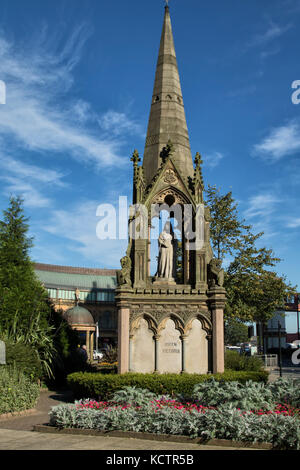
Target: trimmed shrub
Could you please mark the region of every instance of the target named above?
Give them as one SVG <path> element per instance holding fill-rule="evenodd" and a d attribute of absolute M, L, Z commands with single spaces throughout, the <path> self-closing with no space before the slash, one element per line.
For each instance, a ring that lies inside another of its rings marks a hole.
<path fill-rule="evenodd" d="M 229 370 L 242 371 L 260 371 L 263 369 L 264 365 L 263 361 L 259 357 L 253 356 L 247 356 L 243 354 L 240 354 L 236 351 L 227 350 L 225 353 L 225 369 Z"/>
<path fill-rule="evenodd" d="M 191 396 L 195 385 L 209 380 L 213 377 L 218 381 L 236 381 L 241 383 L 245 383 L 250 380 L 257 382 L 262 382 L 267 383 L 268 379 L 268 372 L 264 371 L 253 372 L 239 371 L 226 371 L 225 373 L 211 375 L 207 374 L 203 375 L 191 374 L 152 374 L 130 373 L 120 375 L 110 374 L 106 375 L 99 373 L 93 373 L 81 372 L 70 374 L 67 378 L 67 382 L 76 399 L 89 398 L 93 398 L 103 400 L 110 400 L 115 392 L 127 386 L 146 389 L 157 395 L 187 395 Z"/>
<path fill-rule="evenodd" d="M 4 366 L 0 366 L 0 414 L 18 412 L 35 407 L 37 401 L 40 393 L 38 384 L 33 382 L 22 372 L 15 367 Z"/>

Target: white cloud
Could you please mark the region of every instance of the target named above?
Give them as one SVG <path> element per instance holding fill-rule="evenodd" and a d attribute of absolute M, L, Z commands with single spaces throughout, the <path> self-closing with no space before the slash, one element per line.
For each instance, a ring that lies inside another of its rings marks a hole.
<path fill-rule="evenodd" d="M 0 78 L 6 82 L 6 105 L 0 106 L 0 136 L 4 140 L 9 141 L 10 147 L 32 151 L 40 155 L 64 156 L 68 156 L 78 161 L 91 164 L 97 169 L 107 166 L 119 165 L 123 163 L 120 150 L 122 142 L 118 137 L 129 130 L 137 133 L 141 130 L 128 116 L 111 111 L 102 117 L 97 115 L 90 104 L 81 99 L 73 101 L 69 94 L 74 81 L 74 68 L 79 63 L 83 49 L 89 34 L 85 26 L 81 26 L 75 30 L 60 50 L 58 46 L 58 39 L 46 42 L 49 33 L 42 32 L 39 42 L 28 47 L 10 42 L 0 33 Z M 104 128 L 108 126 L 111 131 L 109 137 L 105 132 L 101 135 L 97 122 L 103 123 Z"/>
<path fill-rule="evenodd" d="M 278 38 L 284 34 L 294 26 L 291 24 L 281 25 L 277 24 L 272 21 L 270 21 L 268 26 L 267 28 L 264 32 L 256 34 L 248 43 L 248 47 L 263 46 L 264 46 L 269 43 Z"/>
<path fill-rule="evenodd" d="M 228 96 L 232 98 L 246 96 L 252 94 L 256 92 L 257 88 L 255 85 L 249 85 L 251 86 L 247 86 L 228 92 Z"/>
<path fill-rule="evenodd" d="M 264 157 L 272 161 L 277 161 L 282 158 L 286 156 L 295 154 L 300 151 L 300 126 L 298 122 L 293 120 L 285 125 L 272 129 L 267 137 L 264 138 L 262 142 L 254 146 L 254 153 L 262 157 Z"/>
<path fill-rule="evenodd" d="M 116 136 L 124 133 L 137 134 L 142 134 L 142 130 L 140 124 L 137 123 L 129 119 L 127 115 L 123 113 L 113 111 L 109 111 L 102 116 L 98 121 L 100 127 L 106 131 L 111 131 Z"/>
<path fill-rule="evenodd" d="M 300 226 L 300 218 L 294 218 L 290 220 L 291 221 L 287 223 L 287 227 L 290 228 L 299 228 Z"/>
<path fill-rule="evenodd" d="M 48 168 L 39 167 L 39 166 L 22 162 L 10 156 L 0 149 L 0 179 L 2 182 L 2 193 L 7 196 L 14 195 L 18 195 L 22 196 L 26 205 L 33 208 L 39 208 L 51 206 L 52 202 L 51 199 L 43 194 L 46 188 L 60 187 L 59 188 L 65 187 L 68 185 L 62 180 L 65 176 L 62 172 Z"/>
<path fill-rule="evenodd" d="M 215 168 L 220 162 L 224 157 L 225 156 L 221 153 L 216 151 L 210 154 L 208 154 L 204 157 L 204 161 L 203 165 L 206 167 L 211 168 Z"/>
<path fill-rule="evenodd" d="M 100 219 L 96 215 L 96 213 L 99 202 L 89 200 L 78 204 L 70 210 L 63 209 L 52 211 L 49 216 L 49 220 L 42 228 L 47 232 L 65 239 L 65 246 L 71 251 L 80 253 L 88 262 L 104 267 L 119 268 L 121 258 L 126 251 L 127 244 L 127 240 L 98 240 L 96 233 L 97 225 Z"/>
<path fill-rule="evenodd" d="M 254 196 L 249 199 L 249 204 L 248 208 L 244 213 L 247 218 L 251 218 L 259 216 L 263 216 L 265 218 L 275 211 L 275 205 L 281 202 L 277 197 L 269 193 L 261 193 L 263 194 L 258 194 Z"/>

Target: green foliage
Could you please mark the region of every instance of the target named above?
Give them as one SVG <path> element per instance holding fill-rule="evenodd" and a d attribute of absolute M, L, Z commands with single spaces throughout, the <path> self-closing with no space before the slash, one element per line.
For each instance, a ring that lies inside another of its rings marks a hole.
<path fill-rule="evenodd" d="M 240 343 L 246 342 L 248 339 L 248 327 L 243 323 L 237 319 L 233 318 L 229 319 L 225 322 L 225 344 L 232 345 L 234 346 Z"/>
<path fill-rule="evenodd" d="M 300 380 L 290 380 L 286 378 L 280 378 L 275 381 L 269 384 L 269 388 L 271 391 L 277 402 L 282 403 L 289 403 L 292 407 L 300 408 Z"/>
<path fill-rule="evenodd" d="M 24 217 L 21 199 L 12 197 L 8 208 L 4 213 L 4 217 L 0 224 L 0 336 L 12 342 L 28 344 L 35 350 L 38 355 L 45 374 L 51 375 L 51 364 L 55 352 L 52 339 L 52 329 L 48 324 L 48 319 L 50 312 L 50 308 L 46 291 L 35 275 L 34 268 L 29 256 L 29 251 L 32 246 L 32 238 L 28 237 L 28 220 Z"/>
<path fill-rule="evenodd" d="M 197 384 L 194 388 L 192 398 L 198 400 L 203 406 L 217 406 L 218 408 L 231 407 L 237 408 L 243 410 L 272 410 L 275 406 L 275 400 L 271 390 L 263 383 L 248 381 L 244 384 L 237 382 L 219 382 L 213 379 L 207 382 Z"/>
<path fill-rule="evenodd" d="M 41 378 L 42 374 L 42 368 L 41 363 L 37 354 L 31 346 L 20 342 L 18 343 L 6 342 L 6 362 L 8 366 L 13 366 L 22 372 L 33 381 L 36 381 Z"/>
<path fill-rule="evenodd" d="M 231 192 L 221 196 L 220 190 L 213 186 L 209 185 L 206 191 L 207 197 L 207 204 L 210 210 L 211 216 L 210 230 L 212 247 L 217 259 L 224 260 L 226 255 L 234 255 L 235 251 L 239 246 L 240 242 L 240 238 L 244 230 L 247 230 L 251 227 L 244 224 L 244 220 L 240 221 L 238 214 L 238 205 L 234 200 Z"/>
<path fill-rule="evenodd" d="M 0 414 L 19 412 L 28 409 L 34 408 L 39 396 L 39 386 L 31 381 L 25 374 L 15 367 L 7 366 L 0 366 Z"/>
<path fill-rule="evenodd" d="M 82 370 L 82 365 L 76 353 L 77 347 L 80 341 L 79 339 L 78 332 L 72 329 L 67 321 L 62 317 L 62 311 L 56 311 L 51 304 L 51 309 L 50 316 L 48 321 L 50 326 L 53 330 L 52 336 L 53 338 L 53 344 L 56 352 L 53 359 L 52 368 L 52 377 L 47 379 L 47 382 L 50 386 L 54 381 L 56 385 L 64 385 L 66 380 L 67 375 L 75 371 Z"/>
<path fill-rule="evenodd" d="M 260 371 L 263 369 L 264 365 L 263 361 L 259 357 L 253 356 L 247 356 L 243 354 L 239 354 L 237 351 L 226 350 L 225 355 L 225 370 L 246 371 Z"/>
<path fill-rule="evenodd" d="M 118 348 L 111 345 L 107 345 L 107 347 L 105 350 L 105 356 L 103 360 L 108 363 L 112 364 L 118 361 Z"/>
<path fill-rule="evenodd" d="M 208 404 L 217 406 L 217 408 L 201 410 L 190 407 L 188 413 L 183 406 L 158 406 L 142 400 L 143 390 L 131 389 L 127 388 L 123 395 L 119 392 L 115 395 L 119 399 L 118 403 L 123 405 L 125 397 L 130 401 L 129 406 L 118 406 L 114 403 L 107 403 L 98 409 L 88 406 L 82 406 L 86 401 L 77 402 L 73 405 L 60 405 L 52 408 L 50 414 L 50 425 L 62 428 L 73 428 L 88 429 L 107 432 L 113 430 L 141 432 L 157 434 L 188 436 L 192 438 L 200 437 L 204 440 L 214 439 L 229 439 L 234 441 L 271 443 L 274 448 L 285 449 L 300 449 L 300 419 L 295 416 L 287 416 L 270 412 L 263 414 L 240 410 L 234 407 L 242 402 L 244 408 L 251 406 L 260 407 L 262 404 L 267 411 L 276 400 L 276 394 L 288 389 L 287 383 L 280 382 L 272 387 L 261 383 L 247 382 L 243 385 L 236 382 L 219 382 L 211 379 L 207 382 L 200 383 L 194 387 L 195 397 L 203 400 Z M 139 407 L 131 406 L 135 401 L 139 401 Z M 152 399 L 151 393 L 148 400 Z M 144 390 L 145 394 L 150 392 Z"/>
<path fill-rule="evenodd" d="M 184 374 L 180 375 L 176 374 L 146 374 L 130 373 L 118 375 L 112 374 L 105 375 L 100 373 L 95 373 L 79 372 L 71 374 L 67 377 L 67 383 L 75 398 L 92 398 L 104 400 L 110 400 L 115 392 L 122 389 L 126 386 L 135 387 L 149 390 L 149 391 L 158 395 L 175 395 L 184 394 L 191 395 L 195 384 L 209 380 L 212 377 L 219 381 L 237 381 L 244 383 L 249 380 L 266 382 L 268 379 L 268 373 L 264 371 L 251 372 L 243 371 L 226 371 L 226 373 L 210 375 Z"/>
<path fill-rule="evenodd" d="M 144 406 L 156 398 L 156 395 L 148 390 L 147 389 L 137 388 L 134 386 L 124 386 L 121 390 L 117 390 L 112 397 L 112 402 L 117 404 L 137 406 Z"/>
<path fill-rule="evenodd" d="M 224 285 L 227 295 L 225 318 L 238 318 L 243 321 L 260 321 L 264 323 L 273 317 L 275 310 L 283 306 L 285 298 L 295 293 L 296 288 L 291 286 L 284 276 L 279 276 L 273 269 L 281 259 L 275 257 L 273 251 L 264 247 L 258 248 L 257 244 L 263 236 L 263 232 L 256 234 L 251 233 L 252 227 L 249 225 L 245 225 L 245 221 L 238 218 L 238 206 L 233 199 L 231 191 L 222 196 L 216 186 L 208 186 L 207 193 L 207 203 L 211 213 L 211 242 L 215 257 L 223 261 L 225 257 L 230 257 L 231 262 L 225 272 Z"/>

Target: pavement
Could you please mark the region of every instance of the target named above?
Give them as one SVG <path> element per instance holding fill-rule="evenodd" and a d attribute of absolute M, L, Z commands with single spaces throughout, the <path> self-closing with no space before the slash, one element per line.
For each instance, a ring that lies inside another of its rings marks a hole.
<path fill-rule="evenodd" d="M 55 406 L 61 403 L 73 403 L 73 397 L 70 391 L 63 390 L 51 391 L 41 391 L 39 400 L 35 409 L 29 414 L 0 419 L 0 450 L 103 450 L 107 451 L 114 450 L 118 451 L 131 450 L 149 451 L 150 450 L 196 451 L 205 450 L 249 450 L 249 448 L 233 448 L 231 447 L 204 445 L 192 443 L 188 443 L 157 441 L 153 441 L 123 437 L 91 436 L 86 435 L 54 434 L 33 431 L 35 425 L 43 425 L 49 423 L 49 418 L 48 414 L 52 406 Z M 288 367 L 282 367 L 282 373 L 283 377 L 287 377 L 300 378 L 300 367 L 295 366 L 294 368 Z M 280 373 L 279 368 L 270 370 L 269 382 L 277 379 Z"/>
<path fill-rule="evenodd" d="M 282 376 L 284 378 L 300 379 L 300 365 L 295 365 L 293 366 L 283 366 L 281 370 Z M 269 369 L 269 382 L 273 382 L 274 381 L 280 377 L 280 369 L 281 368 L 277 367 L 275 368 Z"/>

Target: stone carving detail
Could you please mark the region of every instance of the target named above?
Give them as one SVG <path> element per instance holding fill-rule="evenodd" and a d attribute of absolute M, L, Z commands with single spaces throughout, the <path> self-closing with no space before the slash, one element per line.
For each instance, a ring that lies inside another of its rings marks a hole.
<path fill-rule="evenodd" d="M 178 183 L 178 179 L 175 173 L 172 169 L 167 169 L 169 170 L 166 170 L 163 180 L 165 183 L 170 184 L 176 184 Z"/>
<path fill-rule="evenodd" d="M 173 237 L 169 229 L 171 224 L 166 224 L 163 232 L 159 236 L 158 242 L 159 244 L 159 251 L 158 266 L 157 273 L 159 278 L 174 280 L 173 275 L 174 275 L 173 270 L 174 266 L 173 265 Z"/>
<path fill-rule="evenodd" d="M 174 204 L 187 204 L 188 202 L 186 198 L 182 195 L 176 191 L 171 189 L 166 189 L 154 197 L 152 204 L 161 204 L 165 203 L 165 200 L 166 196 L 173 196 L 174 200 Z"/>
<path fill-rule="evenodd" d="M 159 135 L 151 135 L 153 136 L 148 136 L 146 139 L 146 146 L 150 145 L 154 145 L 159 143 Z"/>
<path fill-rule="evenodd" d="M 209 287 L 214 287 L 216 286 L 223 287 L 224 283 L 224 271 L 221 267 L 221 260 L 219 260 L 215 258 L 213 258 L 210 262 L 208 266 L 208 283 Z"/>
<path fill-rule="evenodd" d="M 198 309 L 193 312 L 191 309 L 184 310 L 184 306 L 179 306 L 175 309 L 171 309 L 163 305 L 161 310 L 158 309 L 159 306 L 155 306 L 154 309 L 147 309 L 143 308 L 136 310 L 131 310 L 130 319 L 130 327 L 131 331 L 137 327 L 139 318 L 143 317 L 147 319 L 149 326 L 152 330 L 157 332 L 162 322 L 167 318 L 171 318 L 175 321 L 176 320 L 177 327 L 181 329 L 185 329 L 189 330 L 190 326 L 189 325 L 193 319 L 201 317 L 206 326 L 205 329 L 211 329 L 211 313 L 208 311 L 202 311 Z"/>
<path fill-rule="evenodd" d="M 131 260 L 129 256 L 124 256 L 120 261 L 122 269 L 117 273 L 118 277 L 118 286 L 122 286 L 126 285 L 131 287 L 132 286 L 131 275 Z"/>

